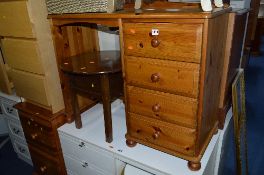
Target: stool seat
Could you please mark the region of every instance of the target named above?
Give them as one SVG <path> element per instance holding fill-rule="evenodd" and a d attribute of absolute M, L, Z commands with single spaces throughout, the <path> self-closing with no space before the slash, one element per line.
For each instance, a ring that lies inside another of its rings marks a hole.
<path fill-rule="evenodd" d="M 68 79 L 70 86 L 70 93 L 71 99 L 67 99 L 71 101 L 73 112 L 76 128 L 82 128 L 82 123 L 80 114 L 80 110 L 77 98 L 78 94 L 89 98 L 95 101 L 99 101 L 103 103 L 104 114 L 105 128 L 106 141 L 110 143 L 113 139 L 112 129 L 111 106 L 111 102 L 120 97 L 123 96 L 123 82 L 121 70 L 120 51 L 98 51 L 96 52 L 88 52 L 83 54 L 70 57 L 64 58 L 60 66 L 61 69 L 64 73 Z"/>

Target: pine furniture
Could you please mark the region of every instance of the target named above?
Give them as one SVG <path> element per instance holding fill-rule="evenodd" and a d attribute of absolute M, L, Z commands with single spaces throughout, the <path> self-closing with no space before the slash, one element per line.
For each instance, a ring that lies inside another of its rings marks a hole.
<path fill-rule="evenodd" d="M 101 13 L 49 15 L 51 20 L 54 43 L 56 49 L 58 65 L 62 64 L 63 58 L 71 56 L 73 48 L 76 55 L 84 52 L 84 38 L 87 42 L 83 31 L 87 31 L 89 27 L 96 24 L 119 27 L 121 48 L 122 67 L 124 82 L 127 125 L 127 144 L 134 147 L 137 142 L 185 159 L 189 161 L 189 168 L 197 171 L 200 167 L 200 160 L 211 138 L 218 128 L 218 112 L 220 87 L 228 20 L 227 12 L 232 9 L 216 9 L 212 12 L 206 13 L 197 8 L 183 8 L 172 11 L 164 9 L 156 10 L 142 10 L 138 13 L 134 13 L 134 9 L 108 14 Z M 60 72 L 61 83 L 64 97 L 65 109 L 70 108 L 69 94 L 70 86 L 64 75 Z M 96 49 L 96 40 L 90 39 L 90 49 Z M 68 120 L 71 121 L 72 117 L 68 112 Z M 73 44 L 72 38 L 80 45 Z"/>
<path fill-rule="evenodd" d="M 59 112 L 54 114 L 50 111 L 28 102 L 22 102 L 15 105 L 15 107 L 19 112 L 19 117 L 24 131 L 25 137 L 27 141 L 34 166 L 34 173 L 37 174 L 60 175 L 66 175 L 66 171 L 64 161 L 61 150 L 60 142 L 58 136 L 57 128 L 65 123 L 65 117 L 63 113 Z"/>
<path fill-rule="evenodd" d="M 77 94 L 81 94 L 88 97 L 96 102 L 98 101 L 103 103 L 104 110 L 104 114 L 105 136 L 107 142 L 112 142 L 113 138 L 112 128 L 111 107 L 111 102 L 117 98 L 121 97 L 123 94 L 123 81 L 121 72 L 121 68 L 120 51 L 99 51 L 97 52 L 89 52 L 79 55 L 71 57 L 65 58 L 60 66 L 61 69 L 68 78 L 69 80 L 71 97 L 72 103 L 74 120 L 77 128 L 82 128 L 82 124 L 81 115 L 79 104 L 77 98 L 78 98 Z"/>

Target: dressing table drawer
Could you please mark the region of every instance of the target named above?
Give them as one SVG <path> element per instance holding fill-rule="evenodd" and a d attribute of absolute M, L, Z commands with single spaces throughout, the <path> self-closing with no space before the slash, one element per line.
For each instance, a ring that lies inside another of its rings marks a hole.
<path fill-rule="evenodd" d="M 125 55 L 147 57 L 164 59 L 191 62 L 200 63 L 201 55 L 202 38 L 202 34 L 203 24 L 193 24 L 171 23 L 123 23 L 124 43 L 124 47 Z M 152 34 L 152 30 L 158 30 L 158 35 L 154 36 Z"/>
<path fill-rule="evenodd" d="M 127 92 L 128 108 L 129 112 L 135 113 L 150 117 L 154 119 L 157 119 L 176 124 L 179 124 L 187 127 L 196 128 L 197 123 L 196 112 L 197 114 L 198 103 L 197 99 L 190 98 L 171 94 L 162 92 L 145 89 L 140 88 L 132 86 L 127 86 Z"/>
<path fill-rule="evenodd" d="M 128 121 L 127 123 L 129 128 L 127 137 L 131 136 L 134 138 L 141 140 L 144 144 L 149 145 L 155 148 L 156 147 L 163 148 L 167 150 L 183 153 L 190 156 L 194 155 L 195 142 L 196 134 L 196 130 L 183 127 L 173 124 L 146 117 L 132 113 L 128 113 L 127 119 Z"/>
<path fill-rule="evenodd" d="M 126 80 L 128 84 L 133 85 L 139 86 L 155 90 L 158 90 L 192 97 L 197 98 L 198 94 L 199 79 L 199 75 L 200 65 L 192 63 L 189 63 L 163 60 L 151 59 L 147 58 L 135 57 L 125 56 L 125 66 Z"/>

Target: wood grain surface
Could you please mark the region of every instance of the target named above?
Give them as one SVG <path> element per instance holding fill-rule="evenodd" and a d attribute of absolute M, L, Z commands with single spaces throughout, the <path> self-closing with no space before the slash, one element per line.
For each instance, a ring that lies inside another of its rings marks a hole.
<path fill-rule="evenodd" d="M 125 56 L 125 73 L 126 73 L 125 77 L 128 84 L 135 85 L 152 89 L 157 90 L 178 94 L 185 95 L 191 97 L 197 98 L 198 94 L 199 83 L 199 68 L 200 70 L 199 64 L 181 62 L 160 60 L 156 59 L 152 59 L 140 57 L 135 57 Z M 158 80 L 155 82 L 152 81 L 151 78 L 154 74 L 158 76 Z"/>
<path fill-rule="evenodd" d="M 196 116 L 198 104 L 197 99 L 190 98 L 182 96 L 174 95 L 173 94 L 156 91 L 140 88 L 132 86 L 126 86 L 127 94 L 128 111 L 134 113 L 139 114 L 150 117 L 156 119 L 192 128 L 196 128 L 197 122 L 197 118 Z"/>
<path fill-rule="evenodd" d="M 146 57 L 157 58 L 169 60 L 175 60 L 182 61 L 200 63 L 201 54 L 202 24 L 194 24 L 160 23 L 123 23 L 124 43 L 124 47 L 125 55 L 134 56 Z M 151 35 L 152 29 L 156 29 L 159 30 L 159 35 L 157 35 L 157 40 L 161 43 L 156 47 L 151 46 L 151 40 L 155 37 Z"/>

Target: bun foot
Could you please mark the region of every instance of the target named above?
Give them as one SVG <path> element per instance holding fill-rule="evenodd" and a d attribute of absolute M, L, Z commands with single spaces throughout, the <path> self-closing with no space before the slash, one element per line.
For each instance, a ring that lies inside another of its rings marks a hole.
<path fill-rule="evenodd" d="M 126 140 L 126 143 L 128 147 L 132 147 L 136 146 L 137 142 L 130 140 Z"/>
<path fill-rule="evenodd" d="M 188 168 L 193 171 L 197 171 L 201 168 L 201 164 L 199 161 L 198 163 L 194 162 L 188 161 Z"/>

